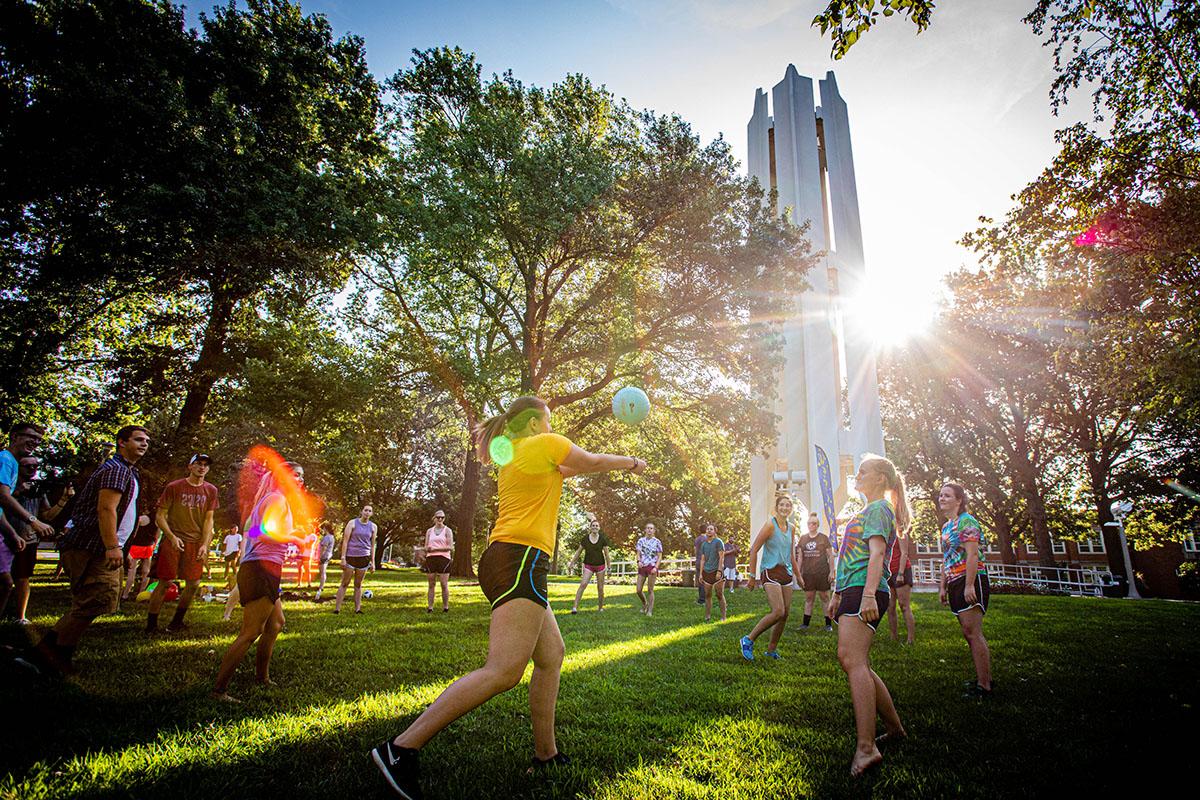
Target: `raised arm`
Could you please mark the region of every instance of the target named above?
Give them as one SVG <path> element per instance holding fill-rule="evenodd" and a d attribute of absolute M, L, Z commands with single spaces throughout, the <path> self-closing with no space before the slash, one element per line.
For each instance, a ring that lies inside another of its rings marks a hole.
<path fill-rule="evenodd" d="M 592 474 L 613 471 L 624 470 L 639 474 L 645 471 L 647 464 L 640 459 L 630 456 L 591 453 L 573 444 L 559 468 L 560 472 L 564 477 L 570 477 L 581 474 Z"/>

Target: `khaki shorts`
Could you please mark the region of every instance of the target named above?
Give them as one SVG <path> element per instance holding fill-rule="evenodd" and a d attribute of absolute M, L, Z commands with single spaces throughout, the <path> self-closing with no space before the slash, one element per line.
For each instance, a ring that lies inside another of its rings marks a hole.
<path fill-rule="evenodd" d="M 60 559 L 68 575 L 72 598 L 71 614 L 76 616 L 93 617 L 116 611 L 122 568 L 111 568 L 107 565 L 105 555 L 78 549 L 61 550 Z"/>

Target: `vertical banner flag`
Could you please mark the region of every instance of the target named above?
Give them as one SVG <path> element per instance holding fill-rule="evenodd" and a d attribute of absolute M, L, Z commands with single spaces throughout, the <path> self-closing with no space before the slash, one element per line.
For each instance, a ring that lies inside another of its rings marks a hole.
<path fill-rule="evenodd" d="M 815 445 L 818 478 L 822 497 L 824 514 L 829 531 L 830 543 L 834 552 L 838 552 L 838 539 L 836 525 L 836 514 L 834 504 L 834 497 L 831 468 L 827 455 L 819 445 Z"/>

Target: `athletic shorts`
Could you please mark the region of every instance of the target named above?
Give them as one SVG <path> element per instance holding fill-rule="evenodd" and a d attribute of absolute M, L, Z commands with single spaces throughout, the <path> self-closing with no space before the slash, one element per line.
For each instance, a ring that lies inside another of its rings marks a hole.
<path fill-rule="evenodd" d="M 774 584 L 784 586 L 790 585 L 793 581 L 793 576 L 784 565 L 777 565 L 761 572 L 758 579 L 761 584 Z"/>
<path fill-rule="evenodd" d="M 864 587 L 860 586 L 848 588 L 840 593 L 840 602 L 834 617 L 836 622 L 842 615 L 859 617 Z M 882 621 L 887 612 L 889 605 L 889 593 L 882 591 L 875 591 L 875 598 L 879 613 L 878 619 L 873 622 L 865 622 L 874 632 Z"/>
<path fill-rule="evenodd" d="M 548 554 L 535 547 L 506 542 L 493 542 L 486 549 L 479 562 L 477 571 L 481 587 L 493 610 L 511 600 L 523 598 L 548 608 L 547 589 L 547 580 L 550 558 Z"/>
<path fill-rule="evenodd" d="M 724 580 L 724 579 L 719 570 L 714 570 L 712 571 L 702 571 L 701 575 L 701 579 L 704 583 L 712 585 Z"/>
<path fill-rule="evenodd" d="M 24 550 L 13 554 L 11 568 L 11 577 L 15 580 L 29 579 L 33 574 L 37 559 L 37 541 L 27 541 Z"/>
<path fill-rule="evenodd" d="M 129 547 L 129 558 L 134 560 L 143 559 L 149 559 L 153 558 L 154 550 L 154 545 L 137 545 Z"/>
<path fill-rule="evenodd" d="M 804 591 L 829 591 L 831 588 L 828 571 L 817 571 L 810 574 L 802 573 Z"/>
<path fill-rule="evenodd" d="M 345 566 L 356 570 L 366 570 L 370 565 L 371 561 L 371 557 L 369 556 L 346 556 L 344 564 Z"/>
<path fill-rule="evenodd" d="M 178 577 L 188 581 L 197 581 L 201 579 L 204 571 L 203 555 L 200 542 L 184 541 L 184 550 L 178 550 L 169 540 L 160 545 L 156 571 L 156 577 L 162 581 L 174 580 Z"/>
<path fill-rule="evenodd" d="M 256 600 L 265 598 L 273 602 L 279 598 L 281 593 L 280 589 L 282 565 L 267 561 L 256 560 L 252 561 L 243 561 L 238 570 L 237 581 L 240 603 L 243 607 Z"/>
<path fill-rule="evenodd" d="M 913 570 L 911 564 L 901 573 L 889 575 L 887 582 L 889 587 L 893 592 L 898 587 L 911 587 L 913 584 Z"/>
<path fill-rule="evenodd" d="M 225 554 L 224 559 L 225 563 L 231 565 L 236 562 L 238 556 L 238 552 L 234 551 L 233 553 Z"/>
<path fill-rule="evenodd" d="M 976 599 L 975 603 L 968 605 L 964 597 L 966 582 L 965 576 L 950 582 L 947 586 L 947 590 L 950 608 L 957 615 L 971 608 L 977 607 L 986 614 L 990 597 L 990 586 L 987 574 L 977 574 L 975 579 Z"/>
<path fill-rule="evenodd" d="M 647 577 L 657 575 L 657 567 L 652 565 L 647 565 L 638 567 L 638 574 Z"/>
<path fill-rule="evenodd" d="M 729 567 L 724 569 L 723 573 L 725 579 L 730 581 L 734 581 L 738 580 L 739 576 L 736 567 Z"/>
<path fill-rule="evenodd" d="M 430 574 L 447 574 L 450 570 L 451 561 L 448 557 L 440 555 L 426 556 L 424 567 L 424 571 Z"/>
<path fill-rule="evenodd" d="M 583 567 L 588 570 L 594 573 L 603 573 L 606 568 L 605 564 L 594 565 L 584 564 Z"/>

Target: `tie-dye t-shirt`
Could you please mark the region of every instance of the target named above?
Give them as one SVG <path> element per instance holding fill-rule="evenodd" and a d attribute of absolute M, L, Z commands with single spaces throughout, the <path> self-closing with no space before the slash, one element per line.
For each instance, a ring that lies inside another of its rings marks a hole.
<path fill-rule="evenodd" d="M 658 561 L 662 554 L 662 545 L 660 540 L 655 537 L 650 537 L 642 536 L 637 542 L 635 546 L 638 557 L 638 561 L 639 567 L 654 566 Z"/>
<path fill-rule="evenodd" d="M 986 574 L 984 559 L 985 545 L 979 523 L 970 513 L 963 513 L 957 518 L 949 521 L 942 527 L 940 539 L 944 559 L 943 572 L 948 582 L 965 577 L 967 562 L 967 554 L 964 544 L 971 541 L 978 543 L 978 561 L 977 574 Z"/>
<path fill-rule="evenodd" d="M 890 502 L 885 499 L 880 499 L 869 504 L 846 525 L 843 533 L 837 566 L 835 591 L 841 592 L 854 587 L 865 586 L 870 556 L 869 539 L 874 536 L 882 536 L 886 544 L 878 590 L 887 593 L 888 557 L 896 536 L 895 511 Z"/>

